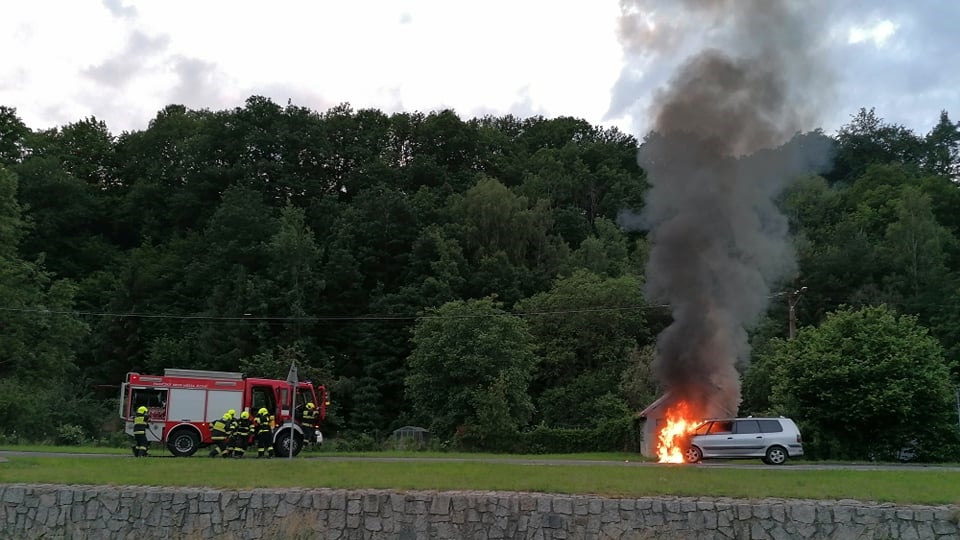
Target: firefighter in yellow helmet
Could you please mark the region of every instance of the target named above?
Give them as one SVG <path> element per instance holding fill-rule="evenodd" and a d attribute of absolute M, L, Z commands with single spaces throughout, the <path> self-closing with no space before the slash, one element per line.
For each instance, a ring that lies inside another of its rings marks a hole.
<path fill-rule="evenodd" d="M 268 458 L 272 457 L 273 451 L 272 441 L 273 435 L 269 412 L 266 408 L 260 408 L 256 415 L 254 429 L 255 438 L 257 445 L 258 458 L 264 457 Z"/>
<path fill-rule="evenodd" d="M 226 432 L 227 438 L 227 448 L 224 457 L 231 457 L 234 453 L 234 437 L 237 427 L 238 418 L 237 418 L 235 409 L 229 409 L 226 414 L 229 418 L 227 424 L 227 428 Z"/>
<path fill-rule="evenodd" d="M 211 439 L 215 445 L 209 455 L 210 457 L 227 456 L 228 435 L 229 425 L 232 420 L 228 411 L 220 418 L 211 423 Z"/>
<path fill-rule="evenodd" d="M 316 439 L 315 432 L 317 428 L 317 423 L 319 419 L 319 411 L 315 406 L 313 402 L 308 402 L 301 414 L 301 424 L 304 434 L 304 442 L 309 444 L 314 443 Z"/>
<path fill-rule="evenodd" d="M 148 443 L 146 435 L 146 431 L 148 427 L 148 408 L 145 406 L 139 406 L 134 417 L 133 427 L 134 445 L 132 448 L 134 457 L 146 457 L 148 454 Z"/>
<path fill-rule="evenodd" d="M 251 432 L 252 424 L 249 418 L 249 413 L 245 410 L 241 412 L 239 419 L 235 419 L 234 428 L 232 435 L 232 449 L 233 457 L 238 458 L 243 458 L 248 445 Z"/>

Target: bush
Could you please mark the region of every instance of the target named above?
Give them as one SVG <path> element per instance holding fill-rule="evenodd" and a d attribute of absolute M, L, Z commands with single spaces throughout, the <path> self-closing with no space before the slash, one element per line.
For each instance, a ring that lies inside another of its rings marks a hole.
<path fill-rule="evenodd" d="M 491 445 L 491 438 L 481 440 L 471 426 L 465 426 L 459 430 L 455 438 L 457 448 L 466 451 L 486 451 L 528 454 L 569 453 L 623 451 L 634 452 L 639 451 L 639 432 L 632 416 L 624 416 L 617 418 L 604 420 L 595 427 L 587 429 L 565 428 L 556 428 L 540 425 L 529 431 L 504 435 L 496 439 L 497 445 Z"/>
<path fill-rule="evenodd" d="M 94 442 L 94 445 L 99 447 L 116 448 L 125 448 L 131 446 L 131 437 L 122 431 L 117 431 L 115 432 L 110 432 L 105 434 Z"/>
<path fill-rule="evenodd" d="M 537 454 L 552 453 L 571 453 L 621 451 L 638 451 L 639 445 L 638 433 L 632 418 L 628 416 L 601 422 L 597 427 L 590 429 L 552 428 L 539 426 L 533 430 L 521 434 L 517 452 Z"/>
<path fill-rule="evenodd" d="M 360 433 L 356 434 L 346 434 L 334 439 L 328 441 L 324 443 L 325 449 L 329 451 L 346 452 L 362 452 L 377 451 L 381 450 L 381 445 L 374 437 L 366 433 Z"/>
<path fill-rule="evenodd" d="M 82 427 L 72 424 L 64 424 L 59 426 L 56 439 L 57 445 L 80 446 L 86 441 L 86 436 Z"/>

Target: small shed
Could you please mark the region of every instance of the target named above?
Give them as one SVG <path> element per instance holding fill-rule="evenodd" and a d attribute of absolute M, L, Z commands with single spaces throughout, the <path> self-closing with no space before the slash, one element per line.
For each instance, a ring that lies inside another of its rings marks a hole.
<path fill-rule="evenodd" d="M 643 457 L 656 457 L 657 434 L 664 422 L 667 409 L 671 403 L 669 402 L 670 394 L 666 393 L 661 396 L 637 414 L 637 415 L 643 423 L 642 428 L 642 437 L 640 445 L 640 452 Z"/>
<path fill-rule="evenodd" d="M 393 431 L 393 438 L 397 441 L 404 441 L 420 443 L 424 443 L 429 442 L 430 436 L 430 431 L 422 427 L 412 426 L 404 426 Z"/>

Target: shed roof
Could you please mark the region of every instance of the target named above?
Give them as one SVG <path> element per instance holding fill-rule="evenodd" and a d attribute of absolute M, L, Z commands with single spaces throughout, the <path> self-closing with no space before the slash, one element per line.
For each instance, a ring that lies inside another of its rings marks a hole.
<path fill-rule="evenodd" d="M 658 398 L 644 409 L 637 414 L 641 418 L 646 418 L 648 415 L 656 410 L 668 400 L 670 396 L 669 391 Z"/>

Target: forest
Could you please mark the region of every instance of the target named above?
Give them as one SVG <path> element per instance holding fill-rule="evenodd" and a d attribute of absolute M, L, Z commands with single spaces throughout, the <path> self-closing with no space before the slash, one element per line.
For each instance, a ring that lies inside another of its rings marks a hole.
<path fill-rule="evenodd" d="M 253 95 L 240 108 L 215 111 L 168 105 L 143 130 L 115 134 L 93 117 L 51 129 L 31 130 L 10 106 L 0 111 L 0 442 L 85 442 L 102 440 L 116 423 L 119 386 L 128 372 L 161 373 L 166 368 L 212 369 L 283 378 L 294 360 L 302 378 L 327 386 L 333 396 L 326 434 L 347 448 L 376 449 L 401 425 L 428 427 L 435 447 L 518 452 L 546 452 L 636 449 L 635 414 L 662 392 L 651 369 L 657 334 L 671 322 L 668 307 L 644 300 L 644 268 L 650 245 L 644 231 L 622 228 L 617 215 L 642 209 L 649 184 L 636 156 L 643 140 L 575 118 L 491 116 L 463 120 L 452 110 L 390 114 L 343 104 L 322 112 Z M 960 460 L 960 126 L 944 111 L 924 134 L 884 121 L 877 111 L 862 108 L 836 134 L 810 133 L 829 140 L 833 164 L 823 174 L 794 177 L 777 203 L 788 219 L 799 270 L 783 283 L 772 283 L 767 314 L 750 329 L 751 359 L 741 363 L 742 415 L 781 414 L 795 418 L 803 430 L 807 453 L 813 459 L 892 459 L 907 446 L 922 460 Z M 788 336 L 789 306 L 795 306 L 796 336 Z"/>

